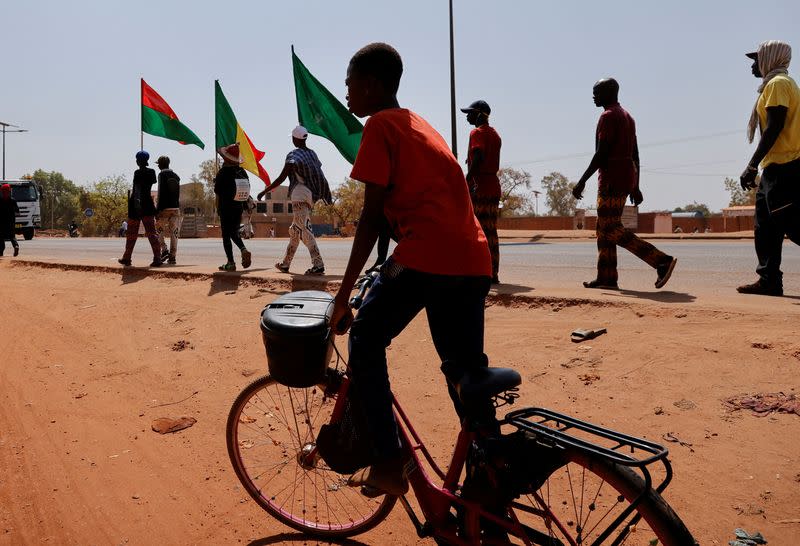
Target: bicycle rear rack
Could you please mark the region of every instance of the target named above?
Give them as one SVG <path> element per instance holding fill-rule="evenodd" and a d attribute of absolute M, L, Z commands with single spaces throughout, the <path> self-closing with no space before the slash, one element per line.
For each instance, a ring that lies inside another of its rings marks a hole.
<path fill-rule="evenodd" d="M 594 543 L 598 544 L 602 543 L 631 515 L 653 485 L 651 474 L 647 467 L 651 464 L 659 461 L 663 464 L 665 471 L 664 479 L 654 490 L 661 494 L 672 480 L 672 469 L 668 457 L 668 449 L 662 445 L 583 421 L 567 415 L 543 408 L 526 408 L 508 413 L 501 423 L 510 425 L 533 434 L 538 442 L 548 447 L 577 449 L 616 464 L 635 468 L 641 473 L 644 480 L 644 487 L 636 498 L 630 500 L 630 504 L 606 529 Z M 640 519 L 641 515 L 635 514 L 629 524 L 635 526 Z M 625 537 L 626 533 L 624 529 L 613 544 L 616 544 Z"/>
<path fill-rule="evenodd" d="M 661 493 L 672 479 L 672 469 L 667 457 L 669 452 L 667 448 L 659 444 L 622 433 L 544 408 L 525 408 L 508 413 L 501 424 L 508 424 L 520 429 L 534 434 L 541 443 L 559 447 L 571 447 L 594 455 L 616 464 L 637 468 L 643 473 L 648 487 L 652 485 L 650 474 L 645 467 L 659 461 L 664 465 L 666 472 L 665 480 L 655 490 Z"/>

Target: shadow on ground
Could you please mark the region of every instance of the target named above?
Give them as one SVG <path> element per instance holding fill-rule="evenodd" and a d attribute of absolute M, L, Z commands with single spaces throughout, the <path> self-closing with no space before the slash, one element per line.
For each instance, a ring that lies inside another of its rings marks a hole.
<path fill-rule="evenodd" d="M 605 291 L 606 294 L 612 294 L 616 293 L 621 296 L 641 299 L 645 299 L 665 303 L 690 303 L 696 301 L 696 296 L 686 293 L 668 291 L 650 292 L 622 289 L 618 291 Z"/>
<path fill-rule="evenodd" d="M 314 543 L 315 544 L 332 544 L 346 546 L 369 546 L 365 543 L 351 539 L 317 539 L 301 533 L 280 533 L 280 534 L 251 541 L 247 546 L 265 546 L 275 544 L 293 543 L 304 544 Z"/>
<path fill-rule="evenodd" d="M 221 271 L 211 274 L 212 280 L 209 290 L 208 297 L 221 292 L 237 291 L 243 281 L 249 274 L 269 270 L 269 268 L 252 268 L 246 270 L 226 272 Z"/>
<path fill-rule="evenodd" d="M 496 294 L 501 295 L 511 295 L 521 293 L 530 292 L 536 290 L 530 286 L 510 284 L 505 283 L 501 283 L 498 285 L 493 285 L 492 289 Z"/>
<path fill-rule="evenodd" d="M 121 273 L 121 280 L 123 284 L 131 284 L 139 281 L 145 278 L 150 275 L 150 268 L 142 267 L 123 267 Z"/>

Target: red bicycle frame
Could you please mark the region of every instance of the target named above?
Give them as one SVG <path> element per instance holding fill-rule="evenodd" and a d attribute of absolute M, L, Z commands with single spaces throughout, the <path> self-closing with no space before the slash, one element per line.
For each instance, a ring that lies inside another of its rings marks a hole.
<path fill-rule="evenodd" d="M 478 503 L 466 500 L 455 494 L 460 485 L 459 480 L 464 469 L 469 449 L 477 435 L 465 426 L 460 430 L 451 460 L 446 473 L 441 470 L 422 441 L 396 398 L 392 394 L 392 402 L 400 436 L 410 458 L 404 470 L 425 519 L 425 524 L 421 522 L 404 496 L 399 498 L 414 525 L 420 537 L 437 536 L 455 545 L 469 546 L 480 544 L 480 520 L 493 522 L 496 526 L 519 538 L 527 545 L 533 545 L 522 526 L 510 509 L 508 515 L 511 522 L 483 509 Z M 336 423 L 343 415 L 350 379 L 343 376 L 342 383 L 336 391 L 337 399 L 330 421 Z M 546 509 L 531 512 L 563 529 L 562 525 L 552 513 Z M 442 482 L 441 486 L 435 485 L 422 463 L 421 455 Z M 462 516 L 462 530 L 467 537 L 458 536 L 456 518 L 452 511 L 455 507 Z"/>

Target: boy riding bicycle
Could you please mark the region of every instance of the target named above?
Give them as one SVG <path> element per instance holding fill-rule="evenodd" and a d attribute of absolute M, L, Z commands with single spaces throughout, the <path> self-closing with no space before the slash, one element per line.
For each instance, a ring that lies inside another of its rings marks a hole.
<path fill-rule="evenodd" d="M 350 358 L 351 394 L 364 415 L 373 450 L 373 465 L 356 472 L 348 483 L 395 495 L 404 494 L 409 487 L 403 473 L 404 458 L 393 413 L 385 350 L 422 309 L 426 311 L 432 338 L 448 380 L 455 383 L 466 370 L 489 365 L 483 350 L 485 298 L 489 289 L 492 271 L 488 242 L 474 214 L 463 171 L 442 137 L 420 115 L 399 106 L 396 96 L 402 71 L 402 60 L 395 49 L 384 43 L 371 43 L 353 55 L 347 71 L 348 107 L 358 117 L 370 116 L 364 127 L 360 148 L 350 176 L 365 183 L 365 200 L 345 274 L 336 297 L 331 321 L 337 334 L 343 334 L 350 328 Z M 348 302 L 350 293 L 376 242 L 385 215 L 399 242 L 369 291 L 354 321 Z M 459 416 L 464 413 L 453 386 L 447 385 Z"/>

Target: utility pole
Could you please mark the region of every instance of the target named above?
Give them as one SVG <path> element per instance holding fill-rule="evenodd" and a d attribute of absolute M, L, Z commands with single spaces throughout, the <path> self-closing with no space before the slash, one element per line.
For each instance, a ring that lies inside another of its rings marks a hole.
<path fill-rule="evenodd" d="M 452 149 L 453 155 L 458 159 L 457 144 L 456 125 L 455 80 L 454 57 L 454 41 L 453 18 L 453 1 L 449 0 L 449 13 L 450 59 L 450 75 L 451 97 L 451 123 Z"/>
<path fill-rule="evenodd" d="M 534 212 L 535 216 L 538 216 L 538 198 L 541 193 L 540 191 L 534 190 L 532 192 L 534 196 L 535 202 L 535 210 Z"/>
<path fill-rule="evenodd" d="M 2 179 L 5 180 L 6 179 L 5 170 L 5 138 L 6 132 L 12 133 L 13 132 L 19 133 L 24 132 L 28 132 L 27 130 L 19 128 L 20 127 L 4 122 L 0 122 L 0 126 L 2 126 Z M 6 129 L 9 127 L 13 127 L 15 129 Z"/>

